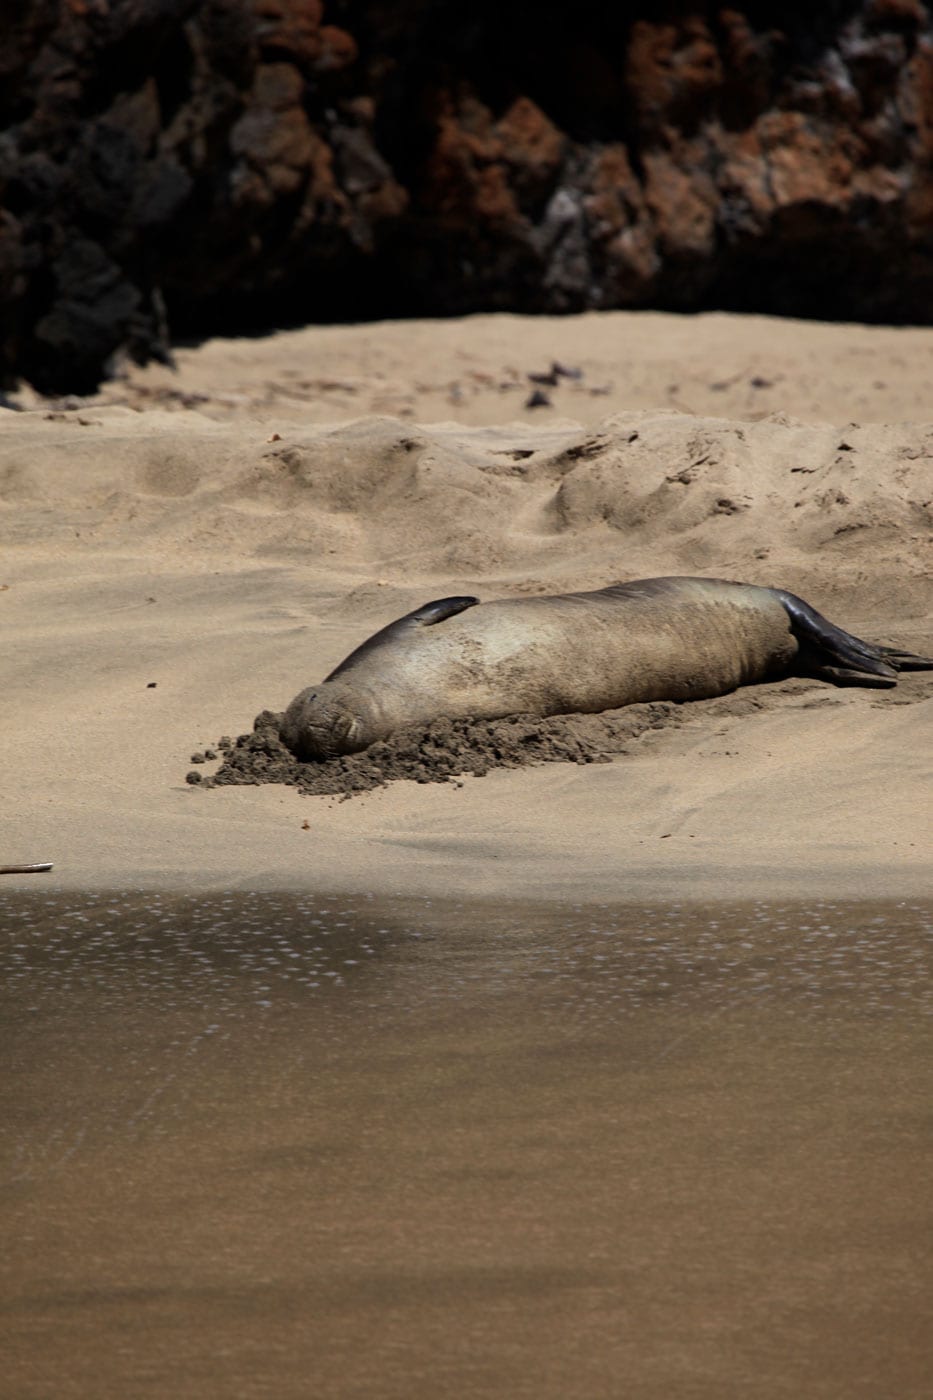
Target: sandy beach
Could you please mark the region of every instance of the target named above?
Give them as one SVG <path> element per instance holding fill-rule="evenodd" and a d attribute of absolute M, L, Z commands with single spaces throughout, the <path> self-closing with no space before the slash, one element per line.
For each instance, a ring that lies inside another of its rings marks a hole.
<path fill-rule="evenodd" d="M 649 730 L 610 764 L 553 764 L 439 785 L 399 782 L 351 800 L 303 796 L 283 785 L 202 790 L 185 782 L 193 752 L 249 729 L 259 710 L 279 709 L 378 627 L 431 598 L 466 592 L 485 598 L 555 592 L 668 573 L 714 575 L 791 588 L 849 631 L 930 654 L 933 649 L 933 422 L 929 409 L 933 332 L 731 317 L 607 312 L 563 319 L 480 316 L 463 320 L 313 328 L 179 349 L 176 368 L 128 369 L 93 398 L 49 402 L 24 389 L 0 415 L 0 603 L 5 639 L 0 862 L 54 861 L 50 876 L 4 876 L 4 888 L 294 889 L 605 900 L 766 896 L 915 896 L 930 891 L 932 673 L 907 674 L 890 692 L 793 680 L 682 708 L 677 723 Z"/>

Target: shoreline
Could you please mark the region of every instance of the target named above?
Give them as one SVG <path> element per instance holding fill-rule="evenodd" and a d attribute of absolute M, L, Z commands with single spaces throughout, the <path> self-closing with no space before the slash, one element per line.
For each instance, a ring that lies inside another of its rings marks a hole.
<path fill-rule="evenodd" d="M 843 863 L 808 871 L 803 879 L 793 869 L 708 867 L 689 867 L 678 876 L 648 865 L 629 872 L 626 892 L 599 885 L 551 887 L 539 880 L 509 881 L 502 891 L 489 887 L 478 893 L 465 883 L 421 881 L 404 888 L 383 883 L 375 890 L 361 877 L 331 884 L 284 877 L 280 872 L 255 875 L 232 885 L 223 869 L 192 874 L 149 871 L 128 883 L 88 876 L 39 882 L 38 877 L 10 876 L 0 878 L 0 905 L 5 892 L 66 899 L 83 896 L 122 899 L 155 895 L 172 899 L 202 899 L 262 896 L 312 899 L 320 903 L 357 899 L 389 906 L 428 906 L 448 912 L 536 908 L 587 910 L 614 910 L 682 907 L 686 909 L 733 909 L 755 905 L 810 909 L 824 905 L 862 910 L 875 906 L 889 908 L 917 904 L 933 911 L 933 893 L 928 876 L 912 867 L 866 869 L 855 879 Z"/>

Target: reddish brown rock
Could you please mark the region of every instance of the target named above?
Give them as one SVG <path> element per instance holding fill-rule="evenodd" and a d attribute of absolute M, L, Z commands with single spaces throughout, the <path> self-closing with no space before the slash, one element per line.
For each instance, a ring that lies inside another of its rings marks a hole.
<path fill-rule="evenodd" d="M 648 4 L 609 7 L 586 0 L 571 14 L 551 0 L 536 9 L 446 0 L 401 0 L 391 5 L 348 0 L 25 0 L 0 19 L 0 377 L 24 376 L 48 391 L 90 389 L 122 348 L 139 357 L 168 354 L 169 333 L 202 334 L 299 320 L 505 309 L 545 312 L 616 306 L 723 307 L 851 318 L 929 321 L 933 315 L 933 20 L 920 0 L 842 0 L 833 6 Z"/>

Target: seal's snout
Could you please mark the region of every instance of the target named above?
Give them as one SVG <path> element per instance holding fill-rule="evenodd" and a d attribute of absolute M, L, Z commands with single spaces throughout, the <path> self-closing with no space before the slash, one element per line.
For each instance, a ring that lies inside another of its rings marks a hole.
<path fill-rule="evenodd" d="M 280 730 L 281 741 L 302 761 L 319 761 L 364 748 L 368 741 L 361 738 L 362 726 L 359 719 L 325 684 L 302 691 L 289 706 L 284 715 Z"/>

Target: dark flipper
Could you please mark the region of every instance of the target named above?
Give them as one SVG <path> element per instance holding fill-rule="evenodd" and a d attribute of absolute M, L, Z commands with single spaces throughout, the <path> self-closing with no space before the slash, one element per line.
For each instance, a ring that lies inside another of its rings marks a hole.
<path fill-rule="evenodd" d="M 898 670 L 918 670 L 933 669 L 933 658 L 926 658 L 913 653 L 903 651 L 897 648 L 879 646 L 877 649 L 888 662 Z"/>
<path fill-rule="evenodd" d="M 400 637 L 413 628 L 434 626 L 479 603 L 479 598 L 468 596 L 453 596 L 430 602 L 386 626 L 365 641 L 348 656 L 325 678 L 329 681 L 333 680 L 364 656 L 385 644 Z"/>
<path fill-rule="evenodd" d="M 791 619 L 791 629 L 801 648 L 796 669 L 841 684 L 856 684 L 879 687 L 896 686 L 898 672 L 903 669 L 933 669 L 933 660 L 894 648 L 870 644 L 836 626 L 799 597 L 782 589 L 774 589 Z"/>
<path fill-rule="evenodd" d="M 453 596 L 427 603 L 390 626 L 400 626 L 404 624 L 417 624 L 423 626 L 432 626 L 460 613 L 479 603 L 480 599 L 470 596 Z"/>

